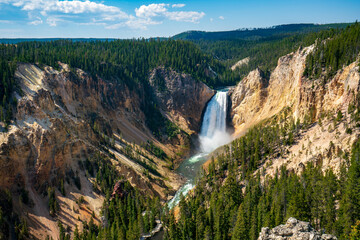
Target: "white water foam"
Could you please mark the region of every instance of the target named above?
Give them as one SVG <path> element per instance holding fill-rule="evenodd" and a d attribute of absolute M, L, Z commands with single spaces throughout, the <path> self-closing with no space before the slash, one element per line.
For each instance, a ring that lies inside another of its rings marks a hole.
<path fill-rule="evenodd" d="M 200 141 L 201 151 L 204 153 L 209 153 L 214 150 L 218 147 L 230 142 L 231 139 L 229 135 L 226 130 L 227 101 L 227 92 L 218 92 L 211 100 L 208 105 L 205 112 L 199 137 Z"/>

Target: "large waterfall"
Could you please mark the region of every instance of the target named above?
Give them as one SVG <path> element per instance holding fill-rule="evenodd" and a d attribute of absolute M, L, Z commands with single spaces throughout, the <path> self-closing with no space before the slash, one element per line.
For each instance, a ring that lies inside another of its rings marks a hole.
<path fill-rule="evenodd" d="M 212 98 L 207 107 L 204 116 L 200 133 L 199 138 L 200 136 L 201 152 L 209 153 L 214 150 L 221 145 L 226 144 L 229 140 L 229 135 L 226 131 L 226 126 L 227 104 L 227 92 L 220 91 L 216 93 L 216 95 Z"/>
<path fill-rule="evenodd" d="M 200 133 L 199 135 L 200 145 L 199 152 L 182 163 L 176 171 L 185 177 L 186 177 L 187 181 L 177 192 L 173 199 L 170 200 L 168 204 L 169 208 L 176 206 L 180 200 L 181 195 L 186 195 L 195 185 L 195 180 L 197 175 L 203 164 L 207 159 L 207 155 L 218 147 L 228 143 L 231 139 L 226 130 L 227 100 L 227 91 L 218 91 L 213 97 L 208 104 L 204 115 Z"/>

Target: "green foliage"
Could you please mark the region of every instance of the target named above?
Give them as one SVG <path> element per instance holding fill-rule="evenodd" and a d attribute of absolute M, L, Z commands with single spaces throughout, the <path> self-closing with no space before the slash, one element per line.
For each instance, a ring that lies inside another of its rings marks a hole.
<path fill-rule="evenodd" d="M 239 169 L 241 173 L 241 178 L 244 179 L 255 171 L 260 165 L 264 163 L 264 159 L 269 156 L 275 156 L 283 154 L 282 149 L 283 151 L 282 145 L 288 145 L 293 143 L 301 127 L 299 123 L 296 124 L 293 119 L 289 119 L 279 124 L 275 122 L 271 123 L 270 122 L 259 125 L 249 130 L 245 136 L 234 140 L 231 144 L 231 151 L 227 148 L 224 154 L 220 154 L 217 158 L 218 168 L 223 171 L 239 166 Z M 276 152 L 275 149 L 279 149 Z"/>
<path fill-rule="evenodd" d="M 359 240 L 360 238 L 360 222 L 359 220 L 355 223 L 354 227 L 353 225 L 352 227 L 350 235 L 349 240 Z"/>
<path fill-rule="evenodd" d="M 308 221 L 317 229 L 324 229 L 326 233 L 334 234 L 342 239 L 346 239 L 351 233 L 352 228 L 360 218 L 360 139 L 355 143 L 352 150 L 351 164 L 348 170 L 343 166 L 338 178 L 331 170 L 323 172 L 321 165 L 315 166 L 312 162 L 308 163 L 303 172 L 299 175 L 283 167 L 277 171 L 273 178 L 268 177 L 260 180 L 261 168 L 255 176 L 254 171 L 260 167 L 266 157 L 271 151 L 266 149 L 281 148 L 289 132 L 276 125 L 267 129 L 263 126 L 251 130 L 243 137 L 233 142 L 231 149 L 225 149 L 225 153 L 210 163 L 208 173 L 199 179 L 193 193 L 179 203 L 181 217 L 177 223 L 172 221 L 172 213 L 170 212 L 165 223 L 167 228 L 166 239 L 181 239 L 185 238 L 194 239 L 217 239 L 256 239 L 262 227 L 266 226 L 272 228 L 283 223 L 290 217 L 295 217 L 300 220 Z M 295 133 L 299 126 L 284 123 Z M 354 237 L 359 233 L 353 230 Z"/>
<path fill-rule="evenodd" d="M 238 61 L 248 57 L 250 58 L 249 63 L 239 67 L 233 72 L 226 71 L 220 73 L 220 78 L 232 79 L 234 82 L 240 75 L 240 79 L 244 77 L 252 70 L 259 68 L 265 73 L 265 77 L 269 77 L 271 71 L 276 67 L 278 59 L 282 56 L 305 46 L 311 45 L 319 37 L 324 39 L 327 31 L 318 32 L 321 30 L 330 29 L 344 28 L 350 24 L 319 25 L 307 24 L 290 24 L 288 25 L 282 25 L 266 29 L 241 30 L 225 32 L 191 32 L 184 35 L 179 35 L 177 38 L 188 39 L 199 45 L 201 49 L 213 55 L 214 57 L 222 60 L 228 68 Z"/>
<path fill-rule="evenodd" d="M 241 29 L 229 31 L 210 32 L 198 31 L 188 31 L 174 36 L 173 39 L 198 40 L 236 40 L 252 40 L 268 38 L 279 38 L 280 36 L 301 33 L 315 32 L 326 29 L 333 28 L 344 28 L 350 24 L 348 23 L 338 23 L 334 24 L 287 24 L 275 26 L 267 28 Z"/>
<path fill-rule="evenodd" d="M 327 79 L 335 75 L 336 72 L 344 66 L 349 64 L 355 61 L 359 54 L 360 50 L 360 25 L 357 21 L 355 24 L 350 25 L 344 29 L 335 31 L 333 30 L 328 31 L 321 36 L 317 42 L 316 46 L 315 51 L 307 56 L 306 67 L 304 74 L 306 76 L 313 79 L 318 79 L 321 75 Z"/>
<path fill-rule="evenodd" d="M 70 240 L 70 234 L 66 233 L 66 231 L 64 227 L 60 221 L 58 220 L 59 236 L 59 240 Z"/>
<path fill-rule="evenodd" d="M 125 239 L 134 240 L 140 238 L 141 234 L 146 233 L 153 229 L 156 226 L 155 219 L 160 219 L 162 208 L 158 198 L 151 199 L 132 187 L 128 182 L 126 182 L 122 191 L 127 192 L 126 196 L 122 198 L 117 197 L 105 200 L 103 207 L 104 216 L 107 220 L 108 224 L 107 228 L 95 225 L 92 218 L 88 223 L 84 222 L 84 228 L 82 233 L 77 233 L 77 239 L 89 240 L 94 238 L 99 239 Z"/>
<path fill-rule="evenodd" d="M 0 57 L 0 121 L 4 122 L 8 124 L 9 123 L 12 116 L 12 105 L 17 102 L 15 101 L 14 100 L 11 95 L 14 88 L 15 87 L 14 74 L 16 67 L 16 62 L 12 60 L 13 61 L 8 61 L 4 58 Z M 1 52 L 3 47 L 0 44 L 0 56 L 1 56 Z"/>
<path fill-rule="evenodd" d="M 55 189 L 50 187 L 48 189 L 48 200 L 49 212 L 51 216 L 55 216 L 58 210 L 59 210 L 59 206 L 57 200 L 56 201 Z"/>
<path fill-rule="evenodd" d="M 60 183 L 59 190 L 63 196 L 67 196 L 66 195 L 64 184 L 64 180 L 62 179 L 61 178 Z"/>
<path fill-rule="evenodd" d="M 343 194 L 341 201 L 341 206 L 340 210 L 341 210 L 343 214 L 341 219 L 345 230 L 344 233 L 349 235 L 351 228 L 351 226 L 355 224 L 357 220 L 360 220 L 360 140 L 354 144 L 352 151 L 351 164 L 349 168 L 347 175 L 345 188 Z"/>
<path fill-rule="evenodd" d="M 27 223 L 25 219 L 22 219 L 20 223 L 16 224 L 15 228 L 16 236 L 17 234 L 17 239 L 22 240 L 24 240 L 29 239 L 30 235 L 29 236 L 29 231 Z"/>
<path fill-rule="evenodd" d="M 342 120 L 343 116 L 342 112 L 341 111 L 340 109 L 337 113 L 336 121 L 338 122 Z"/>
<path fill-rule="evenodd" d="M 135 87 L 137 84 L 147 82 L 149 71 L 154 68 L 160 66 L 191 74 L 196 79 L 204 82 L 211 86 L 223 85 L 228 81 L 227 79 L 209 78 L 207 72 L 209 66 L 217 72 L 227 71 L 220 62 L 205 54 L 197 47 L 190 42 L 178 40 L 169 40 L 159 41 L 152 39 L 147 40 L 143 39 L 137 40 L 92 41 L 80 41 L 62 40 L 46 42 L 22 42 L 15 45 L 1 45 L 0 57 L 9 60 L 16 58 L 18 61 L 50 65 L 48 66 L 58 67 L 58 61 L 69 64 L 73 68 L 80 68 L 94 76 L 98 76 L 107 80 L 124 83 L 131 87 Z"/>
<path fill-rule="evenodd" d="M 144 147 L 145 149 L 160 159 L 161 159 L 165 160 L 167 157 L 166 153 L 161 149 L 154 144 L 153 142 L 148 140 L 145 146 Z"/>

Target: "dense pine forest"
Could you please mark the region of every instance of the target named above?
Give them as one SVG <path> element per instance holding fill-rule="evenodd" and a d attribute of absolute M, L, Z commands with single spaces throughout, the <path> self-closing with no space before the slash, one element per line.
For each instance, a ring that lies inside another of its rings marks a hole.
<path fill-rule="evenodd" d="M 228 68 L 240 60 L 249 57 L 249 63 L 238 67 L 234 73 L 224 72 L 228 77 L 239 74 L 241 79 L 248 74 L 252 69 L 259 68 L 268 76 L 272 70 L 276 67 L 278 58 L 293 51 L 295 51 L 300 47 L 308 46 L 314 43 L 316 39 L 325 39 L 333 36 L 339 33 L 343 29 L 350 25 L 348 24 L 333 24 L 323 25 L 301 24 L 275 26 L 274 28 L 262 29 L 243 30 L 224 32 L 190 32 L 177 35 L 175 39 L 185 39 L 193 41 L 196 44 L 204 51 L 214 56 L 214 58 L 221 60 Z"/>
<path fill-rule="evenodd" d="M 325 80 L 330 78 L 335 75 L 336 72 L 344 66 L 348 65 L 356 60 L 360 51 L 360 25 L 357 21 L 356 23 L 348 27 L 339 33 L 335 31 L 330 31 L 327 38 L 320 38 L 316 43 L 315 47 L 315 51 L 307 57 L 307 62 L 305 71 L 304 75 L 308 77 L 317 79 L 321 76 Z"/>
<path fill-rule="evenodd" d="M 142 234 L 147 233 L 154 228 L 156 224 L 155 220 L 161 217 L 162 208 L 158 197 L 154 197 L 146 196 L 130 185 L 128 181 L 119 178 L 116 171 L 107 158 L 99 154 L 83 163 L 84 167 L 90 175 L 96 176 L 96 186 L 102 193 L 106 195 L 106 199 L 103 204 L 102 212 L 106 220 L 107 224 L 103 226 L 99 226 L 95 224 L 93 219 L 84 224 L 84 228 L 83 232 L 79 232 L 77 226 L 76 227 L 73 239 L 77 240 L 108 239 L 139 239 Z M 120 188 L 116 195 L 111 195 L 117 181 Z M 62 236 L 60 232 L 60 239 L 70 239 L 70 236 L 64 231 Z"/>
<path fill-rule="evenodd" d="M 206 72 L 210 66 L 214 71 L 220 73 L 226 70 L 222 64 L 208 55 L 204 53 L 192 43 L 184 41 L 166 40 L 162 41 L 153 39 L 141 39 L 137 40 L 92 41 L 81 42 L 83 41 L 62 40 L 46 42 L 22 42 L 15 45 L 1 45 L 0 52 L 2 59 L 10 61 L 25 62 L 35 63 L 40 65 L 58 66 L 58 61 L 68 64 L 74 68 L 80 68 L 94 76 L 98 76 L 106 80 L 125 83 L 130 86 L 146 82 L 148 76 L 149 70 L 159 66 L 164 66 L 182 72 L 190 74 L 196 79 L 204 82 L 210 86 L 214 87 L 220 85 L 233 84 L 235 80 L 222 79 L 209 77 Z"/>
<path fill-rule="evenodd" d="M 321 162 L 316 163 L 310 162 L 299 175 L 282 167 L 276 172 L 274 177 L 265 177 L 263 173 L 264 164 L 267 157 L 276 156 L 285 154 L 282 146 L 291 145 L 301 129 L 306 129 L 312 124 L 310 118 L 305 118 L 304 122 L 296 122 L 287 117 L 287 109 L 281 115 L 259 125 L 250 130 L 246 135 L 233 141 L 230 147 L 226 147 L 224 153 L 212 159 L 208 169 L 198 181 L 194 192 L 181 200 L 179 204 L 179 220 L 175 218 L 174 211 L 170 211 L 164 220 L 167 226 L 166 239 L 256 239 L 262 227 L 266 226 L 272 228 L 285 222 L 290 216 L 309 222 L 317 229 L 324 229 L 326 233 L 334 234 L 342 239 L 347 239 L 351 236 L 358 236 L 360 215 L 360 188 L 360 139 L 353 145 L 351 153 L 343 153 L 344 163 L 338 176 L 330 169 L 323 171 Z M 359 122 L 359 103 L 349 108 L 352 121 Z M 354 237 L 350 239 L 358 239 Z"/>

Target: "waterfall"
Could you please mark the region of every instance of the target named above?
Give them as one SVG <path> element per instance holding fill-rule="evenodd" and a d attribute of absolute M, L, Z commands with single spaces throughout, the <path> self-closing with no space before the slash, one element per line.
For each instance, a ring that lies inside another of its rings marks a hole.
<path fill-rule="evenodd" d="M 230 138 L 229 134 L 226 131 L 226 126 L 227 104 L 227 92 L 219 91 L 211 100 L 208 105 L 205 112 L 200 133 L 199 137 L 200 141 L 201 152 L 208 153 L 216 149 L 216 148 L 229 142 Z"/>
<path fill-rule="evenodd" d="M 189 191 L 195 187 L 195 179 L 204 162 L 207 160 L 207 155 L 218 147 L 228 143 L 231 139 L 226 130 L 227 102 L 228 97 L 227 95 L 227 91 L 218 91 L 212 98 L 208 104 L 204 114 L 203 120 L 199 136 L 200 146 L 198 153 L 182 163 L 176 171 L 187 178 L 187 182 L 180 188 L 172 199 L 168 203 L 169 208 L 176 206 L 179 202 L 182 195 L 186 195 Z"/>

